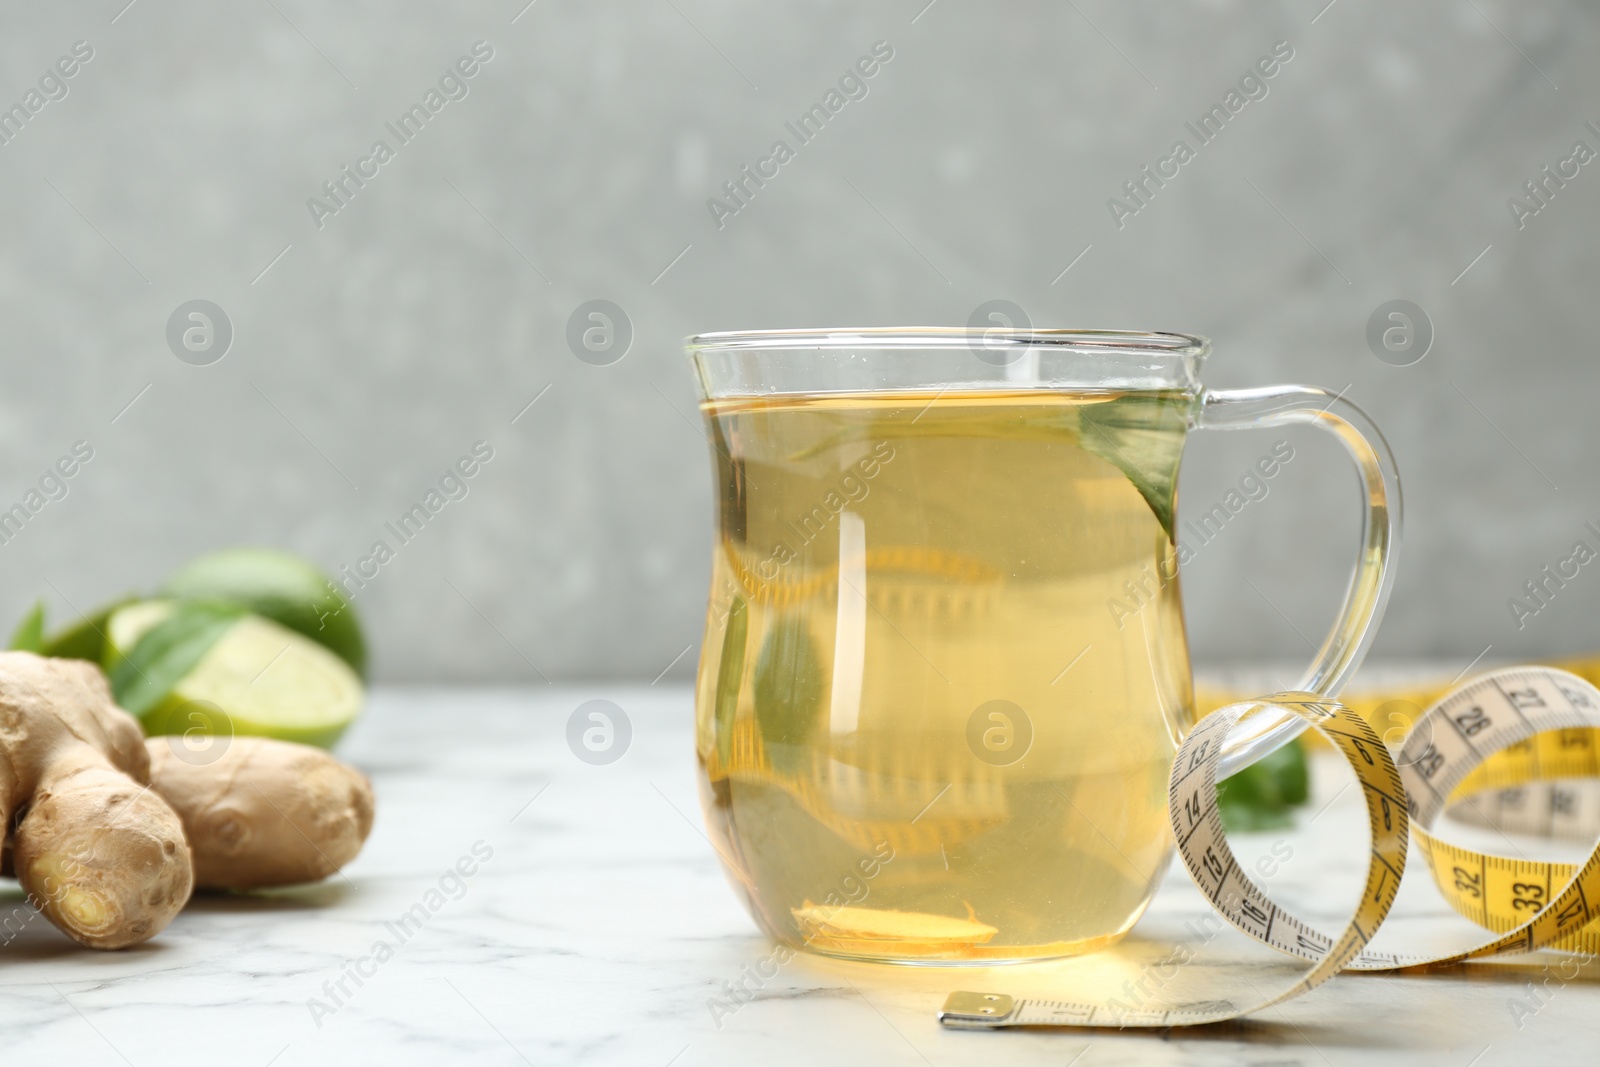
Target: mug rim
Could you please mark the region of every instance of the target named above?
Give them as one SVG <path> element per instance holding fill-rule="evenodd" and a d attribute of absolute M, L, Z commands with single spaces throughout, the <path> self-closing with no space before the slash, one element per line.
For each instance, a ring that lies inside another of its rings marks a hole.
<path fill-rule="evenodd" d="M 1198 360 L 1210 353 L 1210 340 L 1198 335 L 1160 331 L 1108 330 L 1050 328 L 993 328 L 981 330 L 967 327 L 936 326 L 932 327 L 846 327 L 720 331 L 695 334 L 684 340 L 690 357 L 703 352 L 758 349 L 773 350 L 842 350 L 855 348 L 944 349 L 977 345 L 988 348 L 1016 346 L 1065 349 L 1085 354 L 1136 353 L 1143 356 Z"/>

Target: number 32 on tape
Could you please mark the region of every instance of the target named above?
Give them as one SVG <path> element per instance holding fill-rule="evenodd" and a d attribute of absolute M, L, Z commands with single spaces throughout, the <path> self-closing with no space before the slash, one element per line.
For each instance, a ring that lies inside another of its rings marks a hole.
<path fill-rule="evenodd" d="M 1154 1028 L 1215 1023 L 1245 1016 L 1305 993 L 1345 969 L 1380 970 L 1454 963 L 1551 947 L 1600 954 L 1600 871 L 1600 844 L 1581 866 L 1500 856 L 1445 843 L 1429 832 L 1443 813 L 1504 829 L 1569 838 L 1592 830 L 1600 795 L 1566 786 L 1528 787 L 1550 778 L 1600 777 L 1600 690 L 1576 675 L 1550 668 L 1516 667 L 1487 673 L 1441 698 L 1414 723 L 1396 761 L 1365 719 L 1338 702 L 1303 693 L 1282 693 L 1257 701 L 1291 710 L 1330 741 L 1351 767 L 1363 792 L 1371 842 L 1364 893 L 1347 926 L 1332 938 L 1279 906 L 1242 870 L 1225 838 L 1216 799 L 1216 773 L 1222 741 L 1251 704 L 1230 705 L 1206 716 L 1180 745 L 1169 781 L 1169 814 L 1180 856 L 1191 877 L 1221 917 L 1248 936 L 1306 964 L 1297 982 L 1252 1004 L 1223 1001 L 1143 1004 L 1133 1011 L 1114 1001 L 1101 1004 L 1018 998 L 991 992 L 953 992 L 937 1017 L 946 1028 L 985 1029 L 1015 1026 L 1137 1027 Z M 1473 949 L 1448 956 L 1372 954 L 1366 948 L 1389 912 L 1404 871 L 1409 842 L 1414 840 L 1440 891 L 1456 911 L 1496 935 Z M 1493 799 L 1471 795 L 1494 789 Z"/>

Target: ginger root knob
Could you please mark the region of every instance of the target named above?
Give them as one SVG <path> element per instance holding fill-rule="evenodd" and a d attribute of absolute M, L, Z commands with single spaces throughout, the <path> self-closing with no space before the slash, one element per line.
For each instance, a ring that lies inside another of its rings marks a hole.
<path fill-rule="evenodd" d="M 199 759 L 185 750 L 179 738 L 147 738 L 153 789 L 178 813 L 193 851 L 196 886 L 203 889 L 255 889 L 315 882 L 333 874 L 357 855 L 372 827 L 374 803 L 370 784 L 364 775 L 320 749 L 300 744 L 257 737 L 238 736 Z"/>

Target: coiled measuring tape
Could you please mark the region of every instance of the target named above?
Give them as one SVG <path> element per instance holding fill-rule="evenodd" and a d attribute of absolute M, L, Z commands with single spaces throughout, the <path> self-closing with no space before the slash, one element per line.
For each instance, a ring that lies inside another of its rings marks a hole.
<path fill-rule="evenodd" d="M 1143 1004 L 1133 1011 L 1114 1002 L 1088 1003 L 1016 998 L 994 992 L 953 992 L 937 1016 L 945 1027 L 967 1029 L 1036 1026 L 1165 1028 L 1234 1020 L 1302 995 L 1345 969 L 1378 970 L 1449 964 L 1552 947 L 1594 953 L 1600 950 L 1600 878 L 1600 843 L 1580 866 L 1479 852 L 1440 840 L 1429 831 L 1442 814 L 1460 804 L 1490 826 L 1506 819 L 1507 794 L 1490 811 L 1462 799 L 1459 787 L 1513 789 L 1548 775 L 1530 756 L 1536 737 L 1555 731 L 1600 731 L 1600 689 L 1573 673 L 1546 667 L 1516 667 L 1489 672 L 1446 694 L 1417 719 L 1395 759 L 1367 721 L 1344 704 L 1303 693 L 1281 693 L 1254 702 L 1285 708 L 1307 720 L 1350 764 L 1364 798 L 1372 846 L 1361 900 L 1344 930 L 1331 937 L 1277 905 L 1240 865 L 1225 838 L 1216 798 L 1216 773 L 1224 739 L 1250 705 L 1230 705 L 1205 717 L 1179 747 L 1169 781 L 1169 814 L 1179 853 L 1191 877 L 1223 919 L 1250 937 L 1308 965 L 1289 987 L 1252 1003 L 1217 1001 Z M 1370 953 L 1366 948 L 1389 913 L 1405 869 L 1409 841 L 1414 841 L 1442 894 L 1457 912 L 1497 935 L 1468 951 L 1442 956 Z M 1510 823 L 1517 829 L 1555 830 L 1559 816 L 1511 799 Z M 1533 793 L 1546 803 L 1554 793 Z"/>

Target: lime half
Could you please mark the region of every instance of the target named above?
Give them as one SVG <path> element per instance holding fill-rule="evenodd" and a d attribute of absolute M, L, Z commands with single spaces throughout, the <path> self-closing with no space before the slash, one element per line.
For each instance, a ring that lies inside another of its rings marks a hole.
<path fill-rule="evenodd" d="M 244 615 L 212 646 L 169 695 L 148 710 L 140 720 L 147 734 L 184 734 L 199 728 L 202 732 L 264 736 L 327 747 L 333 744 L 361 711 L 364 690 L 355 672 L 338 656 L 303 635 L 258 615 Z M 107 669 L 116 666 L 144 633 L 171 614 L 172 603 L 152 600 L 123 608 L 112 614 L 107 629 Z"/>
<path fill-rule="evenodd" d="M 337 587 L 313 564 L 291 553 L 274 548 L 243 546 L 216 551 L 192 560 L 168 577 L 157 595 L 175 598 L 236 603 L 248 610 L 301 633 L 328 648 L 365 678 L 367 654 L 362 629 L 355 608 Z"/>

